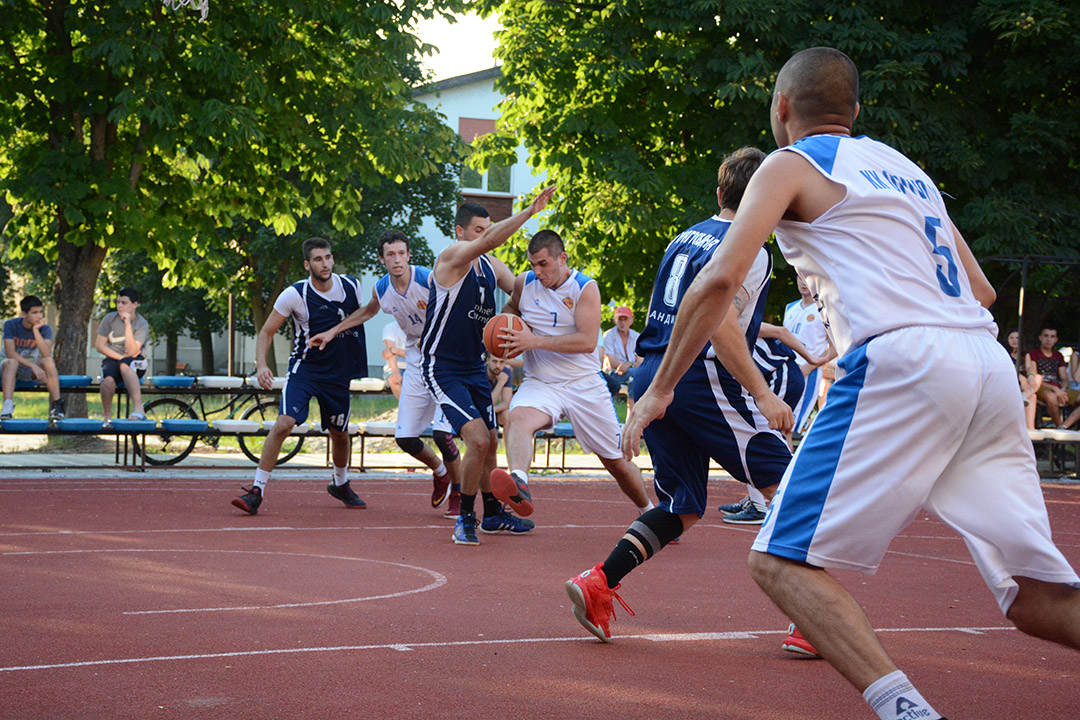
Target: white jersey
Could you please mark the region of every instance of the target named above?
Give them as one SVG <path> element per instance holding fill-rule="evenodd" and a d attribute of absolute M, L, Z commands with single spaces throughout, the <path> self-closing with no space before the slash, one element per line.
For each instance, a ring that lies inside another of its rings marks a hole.
<path fill-rule="evenodd" d="M 533 333 L 541 337 L 560 336 L 577 332 L 576 312 L 580 296 L 585 287 L 595 281 L 577 270 L 571 270 L 570 275 L 559 287 L 552 289 L 545 288 L 531 270 L 526 274 L 518 307 L 522 317 Z M 523 355 L 525 376 L 537 379 L 546 383 L 561 383 L 601 372 L 599 348 L 585 353 L 560 353 L 544 350 L 528 350 Z"/>
<path fill-rule="evenodd" d="M 960 261 L 953 232 L 942 197 L 932 180 L 916 165 L 892 147 L 867 138 L 817 134 L 775 152 L 798 152 L 827 178 L 845 187 L 846 197 L 811 223 L 782 220 L 776 228 L 776 237 L 783 254 L 806 283 L 817 302 L 836 351 L 841 355 L 872 337 L 900 327 L 921 325 L 968 329 L 983 328 L 996 336 L 992 315 L 975 300 L 968 277 Z"/>
<path fill-rule="evenodd" d="M 405 292 L 400 294 L 394 286 L 388 273 L 377 281 L 375 288 L 382 311 L 393 316 L 404 333 L 406 341 L 403 346 L 406 351 L 406 367 L 419 369 L 421 357 L 418 345 L 418 341 L 423 331 L 430 292 L 429 280 L 430 270 L 424 267 L 410 266 L 410 280 Z"/>
<path fill-rule="evenodd" d="M 617 327 L 613 327 L 604 333 L 602 337 L 603 352 L 612 358 L 612 366 L 627 362 L 633 363 L 636 356 L 636 344 L 640 333 L 628 328 L 628 335 L 625 347 Z"/>
<path fill-rule="evenodd" d="M 826 353 L 828 348 L 828 338 L 826 328 L 816 304 L 812 303 L 803 307 L 801 299 L 786 305 L 783 321 L 783 326 L 788 330 L 805 346 L 809 353 L 815 357 L 820 357 Z M 802 356 L 797 356 L 797 363 L 802 366 L 808 363 Z"/>

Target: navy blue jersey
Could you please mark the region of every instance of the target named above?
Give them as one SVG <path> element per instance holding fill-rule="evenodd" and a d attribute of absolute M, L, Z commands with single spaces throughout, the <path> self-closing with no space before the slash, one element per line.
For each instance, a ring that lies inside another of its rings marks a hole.
<path fill-rule="evenodd" d="M 479 257 L 479 273 L 472 265 L 462 278 L 448 289 L 440 286 L 432 273 L 429 279 L 430 291 L 426 311 L 426 320 L 420 343 L 425 368 L 431 367 L 433 363 L 472 367 L 483 364 L 483 330 L 486 324 L 495 314 L 495 293 L 497 286 L 495 271 L 487 257 Z"/>
<path fill-rule="evenodd" d="M 324 294 L 314 289 L 309 278 L 294 284 L 281 293 L 273 308 L 281 314 L 292 318 L 294 329 L 293 347 L 289 361 L 289 375 L 300 371 L 321 377 L 344 380 L 367 376 L 367 358 L 365 332 L 362 325 L 342 332 L 321 350 L 308 347 L 311 337 L 328 330 L 360 307 L 360 280 L 350 276 L 333 274 L 331 288 Z"/>
<path fill-rule="evenodd" d="M 688 288 L 699 273 L 711 259 L 731 224 L 728 220 L 714 216 L 681 233 L 670 243 L 660 264 L 655 281 L 647 324 L 637 341 L 637 354 L 644 356 L 651 353 L 663 354 L 668 346 L 677 311 Z M 771 253 L 762 248 L 742 285 L 750 295 L 750 301 L 739 317 L 740 325 L 746 334 L 748 351 L 756 341 L 767 296 L 772 267 Z M 701 351 L 700 357 L 716 357 L 709 342 Z"/>

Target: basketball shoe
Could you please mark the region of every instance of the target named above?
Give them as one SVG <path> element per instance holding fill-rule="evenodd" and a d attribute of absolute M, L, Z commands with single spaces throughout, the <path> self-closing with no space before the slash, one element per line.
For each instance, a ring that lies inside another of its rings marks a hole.
<path fill-rule="evenodd" d="M 252 515 L 257 514 L 262 501 L 261 490 L 257 487 L 247 488 L 241 488 L 245 493 L 235 498 L 231 502 L 232 505 Z"/>
<path fill-rule="evenodd" d="M 751 502 L 749 495 L 747 495 L 741 500 L 735 503 L 719 505 L 718 510 L 725 515 L 731 515 L 739 513 L 747 507 Z"/>
<path fill-rule="evenodd" d="M 476 530 L 476 513 L 460 514 L 456 522 L 454 531 L 452 535 L 452 539 L 455 544 L 466 545 L 480 545 Z"/>
<path fill-rule="evenodd" d="M 790 623 L 788 630 L 788 636 L 782 643 L 781 648 L 787 651 L 800 654 L 814 658 L 821 658 L 821 656 L 799 631 L 794 623 Z"/>
<path fill-rule="evenodd" d="M 616 621 L 612 600 L 613 596 L 631 616 L 636 615 L 616 592 L 621 585 L 616 585 L 614 589 L 608 586 L 601 562 L 593 568 L 567 580 L 565 584 L 565 590 L 573 605 L 573 614 L 580 624 L 603 642 L 607 643 L 611 641 L 609 618 Z"/>
<path fill-rule="evenodd" d="M 351 487 L 349 482 L 339 486 L 332 482 L 327 486 L 327 490 L 330 495 L 344 503 L 348 508 L 361 509 L 366 509 L 366 503 L 358 497 Z"/>
<path fill-rule="evenodd" d="M 436 508 L 442 505 L 449 497 L 451 488 L 450 478 L 448 472 L 440 476 L 433 475 L 433 491 L 431 497 L 432 508 Z"/>
<path fill-rule="evenodd" d="M 449 497 L 446 508 L 444 512 L 444 517 L 453 519 L 459 516 L 461 511 L 460 490 L 450 489 Z"/>
<path fill-rule="evenodd" d="M 527 484 L 514 475 L 496 467 L 490 474 L 491 492 L 502 502 L 509 505 L 513 511 L 525 518 L 533 513 L 533 506 L 531 502 L 531 497 Z"/>
<path fill-rule="evenodd" d="M 497 534 L 505 531 L 512 535 L 521 535 L 529 532 L 535 528 L 534 522 L 528 519 L 519 518 L 503 509 L 497 514 L 490 516 L 485 516 L 480 525 L 481 532 L 488 534 Z"/>

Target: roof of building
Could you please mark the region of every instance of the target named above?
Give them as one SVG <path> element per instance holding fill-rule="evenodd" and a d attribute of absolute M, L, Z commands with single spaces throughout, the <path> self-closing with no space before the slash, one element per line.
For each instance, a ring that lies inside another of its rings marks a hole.
<path fill-rule="evenodd" d="M 449 78 L 433 83 L 421 86 L 416 89 L 416 94 L 430 94 L 440 92 L 457 87 L 491 79 L 496 79 L 501 76 L 502 72 L 501 66 L 496 66 L 491 68 L 454 77 Z"/>

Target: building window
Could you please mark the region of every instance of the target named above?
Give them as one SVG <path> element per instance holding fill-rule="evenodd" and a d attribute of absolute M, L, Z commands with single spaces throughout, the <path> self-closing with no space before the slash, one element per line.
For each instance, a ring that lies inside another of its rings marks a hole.
<path fill-rule="evenodd" d="M 463 167 L 460 178 L 461 188 L 469 190 L 479 190 L 494 193 L 512 194 L 512 165 L 491 165 L 484 174 L 468 166 Z M 480 137 L 495 131 L 495 121 L 490 119 L 469 118 L 461 117 L 459 121 L 459 133 L 464 141 L 470 144 Z"/>

